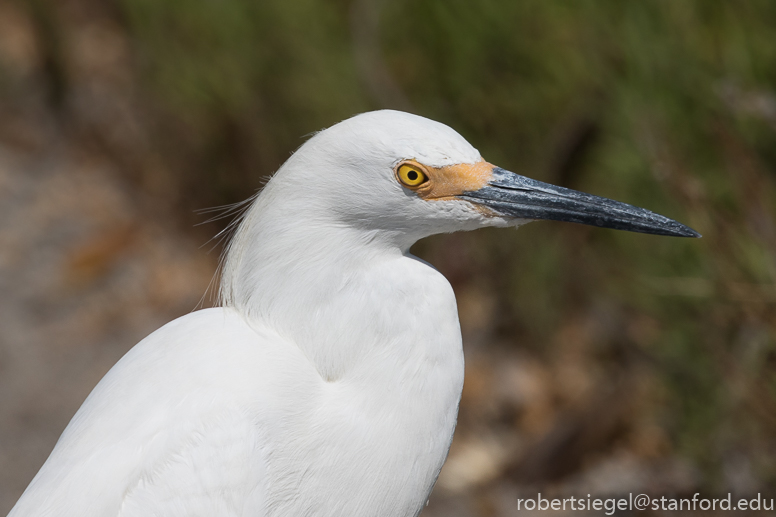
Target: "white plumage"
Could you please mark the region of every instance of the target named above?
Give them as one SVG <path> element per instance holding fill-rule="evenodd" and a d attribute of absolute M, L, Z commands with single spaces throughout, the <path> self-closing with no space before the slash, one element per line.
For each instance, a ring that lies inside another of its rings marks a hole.
<path fill-rule="evenodd" d="M 409 254 L 409 247 L 420 238 L 436 233 L 490 226 L 514 226 L 535 218 L 555 218 L 504 205 L 502 195 L 524 195 L 527 190 L 504 186 L 501 170 L 483 162 L 477 151 L 449 127 L 408 113 L 384 111 L 359 115 L 313 136 L 284 164 L 249 208 L 226 254 L 222 278 L 222 307 L 198 311 L 171 322 L 144 339 L 122 358 L 94 389 L 65 430 L 52 453 L 9 516 L 413 516 L 421 512 L 443 463 L 453 434 L 463 380 L 463 358 L 454 292 L 434 268 Z M 396 170 L 404 162 L 429 176 L 420 187 L 404 185 Z M 680 230 L 647 211 L 656 233 Z M 622 227 L 625 212 L 612 215 L 605 226 Z"/>

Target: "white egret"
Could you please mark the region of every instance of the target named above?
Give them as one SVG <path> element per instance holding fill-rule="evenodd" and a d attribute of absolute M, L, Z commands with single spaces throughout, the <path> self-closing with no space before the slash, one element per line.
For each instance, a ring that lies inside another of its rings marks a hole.
<path fill-rule="evenodd" d="M 248 209 L 226 253 L 221 284 L 222 307 L 196 311 L 165 325 L 132 348 L 99 382 L 67 427 L 47 460 L 9 516 L 414 516 L 421 512 L 442 466 L 452 439 L 462 387 L 464 366 L 456 303 L 451 287 L 440 273 L 408 252 L 411 245 L 427 235 L 491 226 L 510 227 L 538 219 L 551 219 L 654 234 L 698 237 L 692 229 L 647 210 L 529 179 L 491 165 L 464 138 L 445 125 L 403 112 L 379 111 L 359 115 L 314 135 L 281 167 Z"/>

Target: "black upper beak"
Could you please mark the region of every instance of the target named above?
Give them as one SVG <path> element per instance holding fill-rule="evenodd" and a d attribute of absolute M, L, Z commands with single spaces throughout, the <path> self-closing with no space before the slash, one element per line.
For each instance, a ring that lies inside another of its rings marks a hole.
<path fill-rule="evenodd" d="M 493 171 L 493 177 L 489 184 L 478 190 L 463 193 L 460 198 L 485 206 L 502 215 L 514 218 L 535 220 L 542 219 L 571 222 L 607 228 L 661 235 L 687 237 L 701 237 L 698 232 L 678 222 L 647 210 L 624 203 L 537 181 L 496 167 Z"/>

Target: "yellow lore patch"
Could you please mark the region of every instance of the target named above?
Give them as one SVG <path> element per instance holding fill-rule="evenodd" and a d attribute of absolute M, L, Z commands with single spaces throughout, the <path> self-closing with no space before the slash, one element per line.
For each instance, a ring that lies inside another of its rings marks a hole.
<path fill-rule="evenodd" d="M 397 180 L 405 187 L 417 192 L 418 196 L 425 200 L 436 200 L 451 199 L 465 192 L 478 190 L 488 184 L 492 177 L 492 171 L 495 166 L 485 161 L 480 161 L 473 164 L 457 164 L 439 168 L 427 167 L 414 160 L 406 160 L 399 163 L 395 169 Z M 419 177 L 425 178 L 418 182 Z"/>

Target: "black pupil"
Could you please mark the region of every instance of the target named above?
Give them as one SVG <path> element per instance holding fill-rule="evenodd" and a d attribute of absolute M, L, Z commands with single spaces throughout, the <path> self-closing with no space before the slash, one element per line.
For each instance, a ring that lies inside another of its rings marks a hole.
<path fill-rule="evenodd" d="M 418 179 L 418 177 L 419 177 L 417 172 L 413 170 L 410 170 L 407 174 L 408 179 L 412 181 L 414 181 Z"/>

